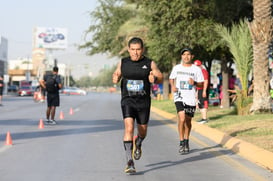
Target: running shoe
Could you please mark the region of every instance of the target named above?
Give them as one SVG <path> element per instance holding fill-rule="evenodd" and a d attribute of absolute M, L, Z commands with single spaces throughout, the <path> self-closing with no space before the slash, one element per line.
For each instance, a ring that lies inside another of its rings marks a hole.
<path fill-rule="evenodd" d="M 137 146 L 136 143 L 137 136 L 134 140 L 133 138 L 133 157 L 135 160 L 139 160 L 141 156 L 142 153 L 141 146 Z"/>
<path fill-rule="evenodd" d="M 204 124 L 208 122 L 208 120 L 206 119 L 202 119 L 196 122 L 199 122 L 197 123 Z"/>
<path fill-rule="evenodd" d="M 55 120 L 49 120 L 49 124 L 54 125 L 58 124 L 57 123 Z"/>
<path fill-rule="evenodd" d="M 136 169 L 135 169 L 133 160 L 129 160 L 126 167 L 124 171 L 125 171 L 125 173 L 131 174 L 136 172 Z"/>
<path fill-rule="evenodd" d="M 184 141 L 180 144 L 179 148 L 179 152 L 180 154 L 184 154 L 185 152 L 185 142 Z"/>
<path fill-rule="evenodd" d="M 50 120 L 48 118 L 46 122 L 45 120 L 45 124 L 50 124 Z"/>
<path fill-rule="evenodd" d="M 184 153 L 189 153 L 190 150 L 189 145 L 189 141 L 186 141 L 185 144 Z"/>

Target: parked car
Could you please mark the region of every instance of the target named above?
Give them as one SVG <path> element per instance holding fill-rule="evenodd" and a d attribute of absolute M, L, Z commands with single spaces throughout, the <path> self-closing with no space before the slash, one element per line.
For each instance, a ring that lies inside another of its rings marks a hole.
<path fill-rule="evenodd" d="M 66 95 L 85 95 L 88 93 L 86 91 L 76 87 L 66 87 L 62 89 L 61 92 L 62 93 Z"/>
<path fill-rule="evenodd" d="M 19 88 L 18 93 L 19 96 L 32 96 L 34 91 L 33 92 L 33 88 L 30 86 L 23 86 Z"/>
<path fill-rule="evenodd" d="M 18 90 L 18 86 L 16 85 L 11 85 L 9 86 L 8 87 L 8 92 L 17 92 Z"/>

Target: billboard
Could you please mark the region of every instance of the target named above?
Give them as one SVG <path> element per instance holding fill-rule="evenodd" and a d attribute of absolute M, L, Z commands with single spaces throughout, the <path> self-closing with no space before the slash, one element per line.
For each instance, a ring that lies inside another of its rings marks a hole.
<path fill-rule="evenodd" d="M 65 28 L 60 28 L 42 27 L 36 27 L 35 29 L 34 27 L 33 37 L 34 35 L 33 42 L 33 48 L 37 48 L 54 49 L 66 49 L 67 47 L 67 29 Z"/>

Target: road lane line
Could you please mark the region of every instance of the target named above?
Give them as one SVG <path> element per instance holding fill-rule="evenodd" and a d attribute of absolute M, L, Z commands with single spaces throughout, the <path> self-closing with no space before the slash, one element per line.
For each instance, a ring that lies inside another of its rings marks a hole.
<path fill-rule="evenodd" d="M 6 145 L 8 146 L 4 146 L 0 147 L 0 153 L 2 153 L 11 148 L 13 146 L 11 145 Z"/>

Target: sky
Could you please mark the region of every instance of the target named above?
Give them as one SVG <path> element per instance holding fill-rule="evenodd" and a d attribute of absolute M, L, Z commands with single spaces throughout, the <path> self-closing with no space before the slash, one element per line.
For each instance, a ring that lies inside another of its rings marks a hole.
<path fill-rule="evenodd" d="M 35 0 L 7 0 L 1 2 L 0 9 L 0 35 L 8 39 L 8 60 L 13 60 L 20 57 L 22 58 L 31 57 L 32 47 L 32 34 L 33 28 L 38 27 L 66 28 L 68 32 L 68 48 L 64 50 L 54 50 L 52 53 L 53 58 L 58 60 L 58 63 L 64 63 L 72 67 L 72 74 L 76 79 L 82 76 L 89 75 L 97 75 L 98 71 L 104 67 L 110 67 L 118 62 L 118 58 L 110 58 L 105 54 L 99 54 L 92 56 L 86 56 L 85 51 L 83 50 L 79 51 L 75 45 L 83 44 L 84 40 L 84 33 L 88 28 L 92 22 L 89 13 L 95 9 L 99 4 L 97 0 L 49 0 L 45 1 Z"/>

